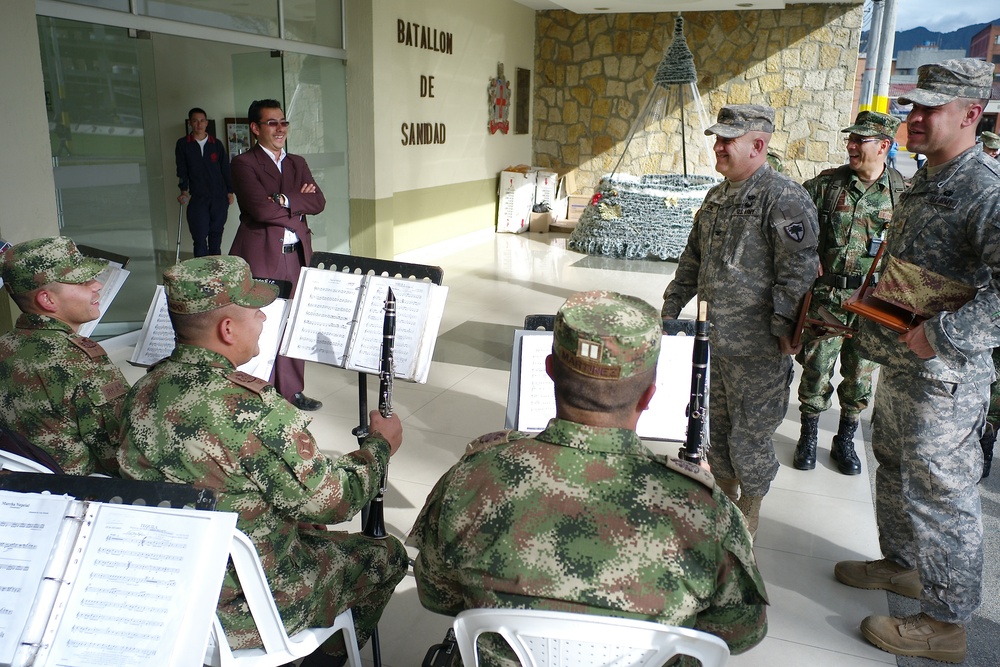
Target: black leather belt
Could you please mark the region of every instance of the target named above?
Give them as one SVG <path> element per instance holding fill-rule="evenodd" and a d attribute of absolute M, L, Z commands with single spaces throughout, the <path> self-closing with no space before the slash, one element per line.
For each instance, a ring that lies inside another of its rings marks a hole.
<path fill-rule="evenodd" d="M 297 242 L 292 244 L 286 244 L 282 246 L 282 254 L 286 254 L 294 252 L 298 249 L 302 242 Z"/>
<path fill-rule="evenodd" d="M 856 289 L 862 285 L 866 277 L 865 275 L 848 276 L 837 274 L 824 274 L 816 279 L 816 283 L 826 284 L 841 289 Z M 877 281 L 878 274 L 873 274 L 873 282 Z"/>

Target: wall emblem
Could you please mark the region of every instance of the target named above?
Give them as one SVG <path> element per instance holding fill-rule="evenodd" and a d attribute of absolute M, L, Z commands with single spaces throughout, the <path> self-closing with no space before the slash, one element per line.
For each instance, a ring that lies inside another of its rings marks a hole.
<path fill-rule="evenodd" d="M 509 120 L 510 100 L 511 92 L 509 80 L 504 78 L 504 67 L 502 63 L 497 63 L 497 76 L 490 79 L 488 90 L 489 118 L 488 127 L 491 134 L 495 134 L 498 130 L 505 134 L 509 132 L 510 125 Z"/>

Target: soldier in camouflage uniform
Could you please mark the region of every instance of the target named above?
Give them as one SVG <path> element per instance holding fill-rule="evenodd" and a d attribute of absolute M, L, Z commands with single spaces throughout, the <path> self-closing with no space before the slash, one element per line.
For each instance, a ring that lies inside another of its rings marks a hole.
<path fill-rule="evenodd" d="M 96 277 L 108 263 L 84 257 L 69 238 L 52 236 L 11 246 L 2 256 L 2 275 L 5 287 L 22 312 L 13 330 L 0 338 L 0 421 L 5 427 L 19 433 L 52 456 L 66 474 L 87 475 L 96 472 L 118 475 L 116 454 L 120 409 L 129 384 L 99 344 L 76 333 L 80 326 L 99 317 L 98 297 L 102 286 Z"/>
<path fill-rule="evenodd" d="M 632 618 L 701 629 L 722 637 L 736 654 L 758 644 L 766 634 L 765 590 L 754 560 L 751 540 L 740 514 L 704 469 L 686 462 L 650 453 L 633 430 L 652 396 L 662 328 L 655 309 L 637 298 L 609 292 L 587 292 L 571 296 L 556 314 L 552 353 L 545 365 L 555 384 L 557 415 L 538 436 L 510 430 L 486 435 L 471 443 L 462 459 L 437 482 L 416 521 L 406 544 L 420 549 L 414 568 L 421 603 L 433 612 L 454 615 L 466 609 L 484 607 L 547 609 Z M 506 667 L 519 665 L 501 640 L 480 642 L 481 665 Z"/>
<path fill-rule="evenodd" d="M 899 172 L 885 164 L 899 120 L 892 116 L 872 111 L 861 111 L 852 125 L 842 130 L 847 136 L 848 164 L 821 172 L 818 176 L 805 182 L 804 186 L 818 208 L 820 234 L 819 249 L 822 272 L 813 287 L 808 317 L 820 321 L 827 315 L 852 328 L 856 328 L 858 316 L 842 309 L 842 303 L 864 282 L 891 219 L 893 207 L 904 189 L 904 180 Z M 838 356 L 842 379 L 837 388 L 840 410 L 840 424 L 831 448 L 831 457 L 842 475 L 860 474 L 861 464 L 854 448 L 854 437 L 862 411 L 867 407 L 872 394 L 872 375 L 877 365 L 859 356 L 853 338 L 819 335 L 807 328 L 802 337 L 803 348 L 795 358 L 803 366 L 798 392 L 800 406 L 801 432 L 793 460 L 794 467 L 803 471 L 815 468 L 819 414 L 830 407 L 833 388 L 831 381 Z"/>
<path fill-rule="evenodd" d="M 863 320 L 858 342 L 861 353 L 882 365 L 874 402 L 872 446 L 879 465 L 876 475 L 876 511 L 883 559 L 875 561 L 844 561 L 835 566 L 835 575 L 843 584 L 889 590 L 920 599 L 920 613 L 910 617 L 868 616 L 860 626 L 865 637 L 875 645 L 894 654 L 962 663 L 966 652 L 966 625 L 980 603 L 983 561 L 981 507 L 977 484 L 983 463 L 979 441 L 984 429 L 989 386 L 996 376 L 989 355 L 1000 342 L 1000 234 L 1000 164 L 976 147 L 975 128 L 991 93 L 994 65 L 975 59 L 957 59 L 919 67 L 918 85 L 899 101 L 914 104 L 908 118 L 908 148 L 927 154 L 927 167 L 918 171 L 894 213 L 893 225 L 887 237 L 887 254 L 978 289 L 973 298 L 953 312 L 942 312 L 900 335 L 869 320 Z"/>
<path fill-rule="evenodd" d="M 265 382 L 235 369 L 258 353 L 258 340 L 265 317 L 259 309 L 275 299 L 276 289 L 252 278 L 246 261 L 236 256 L 215 256 L 188 260 L 165 271 L 164 284 L 177 343 L 171 356 L 154 366 L 127 395 L 123 415 L 122 445 L 119 455 L 123 476 L 137 479 L 186 483 L 217 491 L 219 510 L 239 513 L 238 528 L 253 539 L 288 634 L 307 628 L 331 625 L 339 612 L 352 608 L 360 642 L 367 641 L 394 589 L 406 572 L 407 556 L 401 543 L 392 537 L 377 541 L 354 533 L 327 531 L 310 524 L 330 524 L 348 520 L 376 495 L 389 458 L 401 444 L 402 432 L 398 417 L 383 418 L 374 410 L 371 415 L 371 433 L 358 450 L 333 460 L 321 453 L 307 427 L 310 419 Z M 217 611 L 233 649 L 262 645 L 234 572 L 227 571 Z M 330 665 L 346 660 L 341 632 L 336 634 L 303 664 Z"/>
<path fill-rule="evenodd" d="M 804 188 L 766 164 L 767 146 L 774 128 L 774 110 L 764 105 L 723 106 L 717 122 L 705 132 L 715 135 L 716 168 L 727 180 L 711 189 L 698 213 L 672 282 L 666 287 L 661 315 L 672 320 L 695 294 L 708 304 L 711 333 L 710 403 L 711 407 L 709 461 L 716 480 L 745 513 L 752 533 L 756 533 L 761 501 L 779 468 L 771 439 L 787 410 L 792 369 L 792 337 L 802 302 L 818 272 L 816 208 Z"/>
<path fill-rule="evenodd" d="M 983 145 L 983 152 L 992 157 L 997 158 L 1000 153 L 1000 136 L 992 132 L 986 131 L 980 135 L 980 139 Z"/>

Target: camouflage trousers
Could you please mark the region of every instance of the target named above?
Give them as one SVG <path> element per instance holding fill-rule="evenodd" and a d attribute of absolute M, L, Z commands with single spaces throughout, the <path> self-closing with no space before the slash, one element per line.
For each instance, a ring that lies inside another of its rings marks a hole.
<path fill-rule="evenodd" d="M 407 571 L 408 557 L 401 541 L 391 536 L 377 541 L 357 533 L 352 533 L 302 529 L 300 524 L 300 542 L 309 555 L 301 559 L 318 565 L 308 595 L 292 600 L 280 590 L 272 590 L 283 622 L 289 635 L 311 627 L 329 627 L 338 615 L 349 607 L 352 611 L 359 644 L 363 645 L 368 641 L 396 587 Z M 262 645 L 243 595 L 239 594 L 227 604 L 220 602 L 219 615 L 231 646 L 238 648 Z M 324 652 L 337 656 L 347 655 L 342 633 L 337 632 L 320 647 Z M 224 586 L 222 598 L 232 591 Z"/>
<path fill-rule="evenodd" d="M 955 623 L 967 623 L 980 604 L 983 561 L 981 508 L 978 487 L 983 461 L 979 440 L 983 432 L 989 387 L 987 382 L 952 384 L 920 377 L 915 374 L 891 370 L 883 365 L 874 401 L 872 446 L 879 465 L 876 472 L 876 511 L 882 555 L 918 570 L 923 586 L 921 610 L 935 619 Z"/>
<path fill-rule="evenodd" d="M 804 334 L 802 351 L 795 357 L 802 367 L 798 393 L 801 413 L 815 415 L 830 409 L 833 392 L 832 379 L 836 362 L 839 356 L 842 380 L 837 387 L 841 416 L 856 421 L 868 405 L 872 394 L 872 374 L 879 365 L 860 356 L 854 339 L 842 336 L 820 339 Z M 852 326 L 857 317 L 833 304 L 824 304 L 829 311 L 845 324 Z M 809 316 L 819 319 L 818 313 L 811 307 Z"/>
<path fill-rule="evenodd" d="M 709 420 L 710 442 L 708 461 L 716 478 L 739 479 L 744 495 L 764 496 L 779 467 L 772 441 L 773 435 L 783 419 L 788 406 L 792 368 L 792 357 L 776 353 L 772 356 L 748 357 L 732 357 L 712 356 L 710 363 Z"/>

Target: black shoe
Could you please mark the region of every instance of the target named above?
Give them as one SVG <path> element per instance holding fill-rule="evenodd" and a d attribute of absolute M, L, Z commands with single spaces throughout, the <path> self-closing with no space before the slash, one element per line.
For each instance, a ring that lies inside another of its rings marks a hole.
<path fill-rule="evenodd" d="M 853 439 L 858 425 L 858 421 L 851 421 L 841 418 L 837 434 L 834 436 L 831 451 L 831 459 L 835 462 L 840 473 L 846 475 L 856 475 L 861 473 L 861 463 L 855 451 Z"/>
<path fill-rule="evenodd" d="M 800 418 L 801 422 L 800 436 L 793 457 L 793 466 L 799 470 L 813 470 L 816 465 L 816 456 L 819 415 L 802 414 Z"/>
<path fill-rule="evenodd" d="M 984 433 L 980 443 L 983 453 L 984 462 L 981 476 L 981 480 L 989 477 L 994 451 L 994 447 L 997 436 L 996 430 L 992 423 L 986 422 Z"/>
<path fill-rule="evenodd" d="M 314 411 L 319 409 L 323 406 L 322 402 L 308 397 L 301 392 L 295 394 L 291 403 L 301 410 L 308 411 Z"/>

